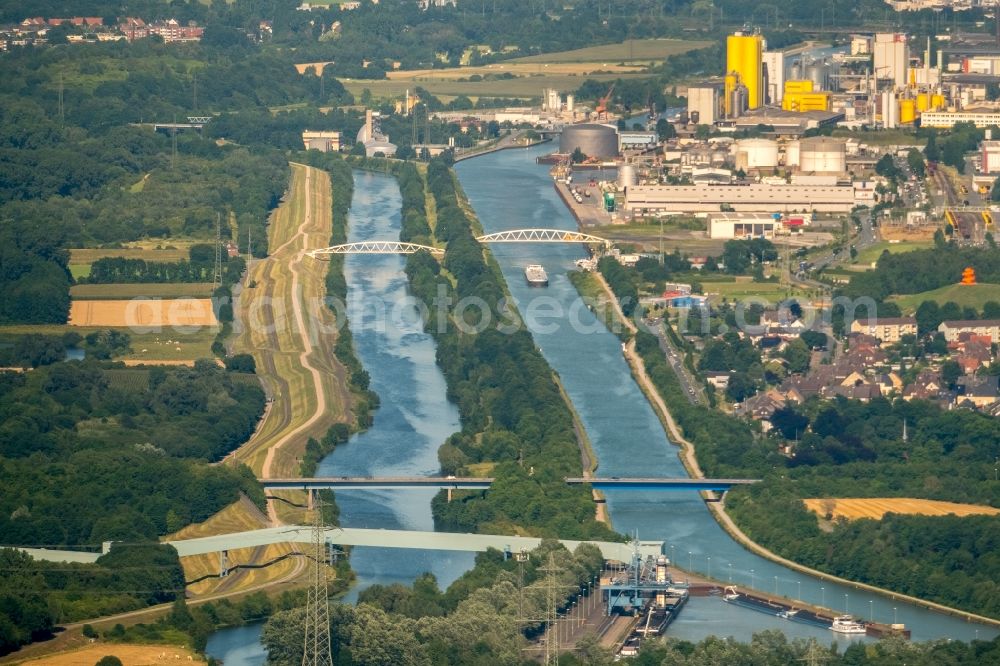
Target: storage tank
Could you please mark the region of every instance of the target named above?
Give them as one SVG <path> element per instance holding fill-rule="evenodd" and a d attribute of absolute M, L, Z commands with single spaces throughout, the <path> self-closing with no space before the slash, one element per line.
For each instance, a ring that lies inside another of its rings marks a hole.
<path fill-rule="evenodd" d="M 753 138 L 751 139 L 743 139 L 736 141 L 735 152 L 738 156 L 741 152 L 746 154 L 746 168 L 755 169 L 772 169 L 778 166 L 778 143 L 772 139 Z"/>
<path fill-rule="evenodd" d="M 800 162 L 800 143 L 798 140 L 788 141 L 785 150 L 785 165 L 789 167 L 797 167 Z"/>
<path fill-rule="evenodd" d="M 638 179 L 636 171 L 634 166 L 630 164 L 626 164 L 619 167 L 617 180 L 619 188 L 624 188 L 637 185 Z"/>
<path fill-rule="evenodd" d="M 587 157 L 604 158 L 618 156 L 618 141 L 617 130 L 613 127 L 601 124 L 586 123 L 582 124 L 568 125 L 563 128 L 560 138 L 559 152 L 565 154 L 573 153 L 578 147 Z"/>
<path fill-rule="evenodd" d="M 916 107 L 918 111 L 922 113 L 926 111 L 930 108 L 930 95 L 927 93 L 919 93 L 916 98 Z"/>
<path fill-rule="evenodd" d="M 575 107 L 575 99 L 573 94 L 568 94 L 566 97 L 566 112 L 570 112 L 574 111 Z"/>
<path fill-rule="evenodd" d="M 815 61 L 807 66 L 805 72 L 805 79 L 812 81 L 815 90 L 829 90 L 829 83 L 830 67 L 824 62 Z"/>
<path fill-rule="evenodd" d="M 800 172 L 815 173 L 842 173 L 846 171 L 846 147 L 844 141 L 827 137 L 813 137 L 800 140 L 799 157 Z"/>
<path fill-rule="evenodd" d="M 903 124 L 912 124 L 916 118 L 916 102 L 912 99 L 901 99 L 899 102 L 899 122 Z"/>
<path fill-rule="evenodd" d="M 931 110 L 939 110 L 944 108 L 946 103 L 945 98 L 943 94 L 933 94 L 931 97 Z"/>

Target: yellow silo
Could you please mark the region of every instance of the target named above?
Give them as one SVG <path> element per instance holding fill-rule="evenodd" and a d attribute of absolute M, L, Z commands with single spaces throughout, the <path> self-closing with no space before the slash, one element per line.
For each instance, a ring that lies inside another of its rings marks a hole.
<path fill-rule="evenodd" d="M 933 94 L 931 97 L 931 110 L 939 110 L 944 108 L 946 103 L 945 98 L 943 94 Z"/>
<path fill-rule="evenodd" d="M 927 93 L 919 93 L 916 98 L 916 107 L 918 111 L 923 112 L 928 110 L 930 106 L 930 95 Z"/>
<path fill-rule="evenodd" d="M 899 122 L 903 124 L 912 124 L 916 118 L 916 102 L 912 99 L 901 99 L 899 102 Z"/>
<path fill-rule="evenodd" d="M 755 109 L 762 105 L 763 97 L 763 86 L 762 63 L 763 41 L 760 34 L 749 35 L 737 33 L 727 37 L 727 60 L 726 69 L 727 73 L 738 73 L 740 83 L 746 86 L 748 94 L 748 109 Z"/>

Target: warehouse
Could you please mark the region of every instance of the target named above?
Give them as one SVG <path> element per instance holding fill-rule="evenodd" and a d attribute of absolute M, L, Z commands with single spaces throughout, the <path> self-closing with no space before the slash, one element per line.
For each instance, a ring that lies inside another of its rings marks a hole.
<path fill-rule="evenodd" d="M 708 227 L 709 238 L 717 239 L 773 238 L 783 225 L 780 219 L 776 219 L 774 215 L 766 213 L 718 213 L 709 216 Z"/>
<path fill-rule="evenodd" d="M 697 212 L 720 212 L 724 206 L 733 211 L 783 212 L 822 212 L 847 213 L 856 205 L 854 186 L 778 185 L 759 184 L 741 185 L 722 185 L 702 184 L 676 186 L 663 185 L 637 186 L 628 189 L 625 198 L 625 212 L 635 216 L 643 216 L 653 214 L 681 214 Z"/>

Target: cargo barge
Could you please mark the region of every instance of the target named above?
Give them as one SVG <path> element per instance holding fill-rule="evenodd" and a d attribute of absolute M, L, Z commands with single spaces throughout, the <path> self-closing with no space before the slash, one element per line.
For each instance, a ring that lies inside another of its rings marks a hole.
<path fill-rule="evenodd" d="M 527 266 L 524 272 L 526 280 L 529 286 L 544 287 L 548 285 L 548 276 L 542 265 L 532 264 Z"/>

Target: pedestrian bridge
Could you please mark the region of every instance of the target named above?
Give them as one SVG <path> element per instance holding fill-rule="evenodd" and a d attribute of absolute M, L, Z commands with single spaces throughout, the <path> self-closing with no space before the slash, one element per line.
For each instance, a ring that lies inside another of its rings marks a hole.
<path fill-rule="evenodd" d="M 576 231 L 557 229 L 532 228 L 503 231 L 479 236 L 476 240 L 482 243 L 577 243 L 602 245 L 606 250 L 611 248 L 612 242 L 605 238 Z M 347 243 L 309 251 L 306 255 L 317 258 L 333 255 L 360 254 L 411 254 L 422 251 L 437 255 L 444 255 L 444 248 L 397 241 L 366 241 L 364 242 Z"/>
<path fill-rule="evenodd" d="M 495 479 L 487 477 L 333 477 L 260 479 L 265 490 L 336 490 L 434 488 L 454 490 L 461 489 L 488 489 Z M 587 478 L 565 478 L 565 483 L 575 485 L 588 484 L 597 489 L 674 490 L 702 490 L 725 491 L 734 486 L 757 483 L 760 479 L 658 478 Z"/>
<path fill-rule="evenodd" d="M 307 255 L 314 258 L 319 258 L 332 255 L 361 254 L 374 254 L 378 255 L 397 254 L 413 254 L 421 251 L 425 251 L 435 255 L 444 255 L 444 249 L 431 246 L 405 242 L 391 241 L 366 241 L 364 242 L 346 243 L 325 248 L 308 251 Z"/>

